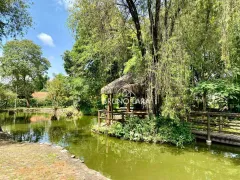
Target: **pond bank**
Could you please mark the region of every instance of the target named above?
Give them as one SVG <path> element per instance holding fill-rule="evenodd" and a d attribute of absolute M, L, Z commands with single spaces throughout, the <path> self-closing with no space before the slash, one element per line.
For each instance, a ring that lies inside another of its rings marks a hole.
<path fill-rule="evenodd" d="M 108 179 L 98 172 L 90 169 L 83 163 L 78 159 L 68 153 L 68 151 L 59 146 L 53 146 L 50 144 L 23 143 L 17 143 L 11 140 L 10 136 L 4 133 L 0 132 L 0 179 L 62 179 L 66 179 L 103 180 Z"/>
<path fill-rule="evenodd" d="M 29 113 L 45 114 L 49 114 L 54 115 L 55 113 L 53 108 L 19 108 L 15 109 L 0 109 L 0 113 L 8 113 L 10 115 L 14 115 L 15 112 L 20 113 L 26 113 L 31 114 Z M 59 117 L 63 116 L 66 117 L 78 117 L 82 115 L 82 113 L 77 110 L 76 109 L 72 107 L 67 107 L 69 108 L 58 108 L 56 112 L 56 116 Z"/>
<path fill-rule="evenodd" d="M 54 113 L 54 109 L 52 108 L 17 108 L 16 110 L 14 109 L 0 109 L 0 112 L 14 112 L 14 111 L 26 113 L 41 113 L 52 114 Z M 59 112 L 60 114 L 66 111 L 64 108 L 59 108 L 58 110 L 58 114 Z"/>

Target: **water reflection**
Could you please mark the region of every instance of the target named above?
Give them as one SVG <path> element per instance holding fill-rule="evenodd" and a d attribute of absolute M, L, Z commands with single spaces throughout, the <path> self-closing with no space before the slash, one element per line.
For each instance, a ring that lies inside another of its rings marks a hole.
<path fill-rule="evenodd" d="M 240 179 L 240 148 L 220 145 L 214 145 L 210 147 L 206 146 L 205 143 L 200 143 L 181 149 L 172 146 L 155 144 L 139 143 L 131 142 L 108 137 L 103 135 L 92 134 L 90 128 L 96 121 L 96 117 L 86 117 L 73 121 L 67 120 L 51 121 L 47 119 L 51 116 L 45 115 L 31 114 L 19 114 L 15 117 L 4 114 L 0 114 L 0 123 L 4 131 L 10 132 L 17 141 L 44 142 L 49 142 L 67 147 L 69 151 L 79 157 L 84 158 L 86 164 L 91 168 L 101 172 L 105 175 L 113 179 L 171 179 Z"/>
<path fill-rule="evenodd" d="M 47 121 L 51 120 L 50 116 L 46 115 L 34 115 L 30 117 L 30 122 L 46 121 Z"/>
<path fill-rule="evenodd" d="M 123 179 L 199 179 L 239 179 L 240 177 L 238 171 L 240 167 L 239 154 L 224 152 L 233 155 L 235 154 L 235 159 L 231 155 L 231 159 L 225 157 L 223 152 L 219 151 L 214 147 L 210 150 L 202 144 L 196 146 L 198 150 L 196 151 L 194 147 L 188 147 L 185 149 L 179 149 L 171 146 L 141 143 L 137 143 L 119 140 L 103 136 L 93 135 L 96 141 L 91 144 L 82 144 L 85 142 L 80 142 L 77 144 L 71 144 L 70 150 L 79 156 L 84 156 L 87 163 L 90 167 L 99 171 L 108 172 L 114 172 L 114 174 L 109 173 L 108 176 L 114 179 L 121 179 L 121 177 L 126 177 Z M 221 171 L 226 168 L 229 171 Z"/>

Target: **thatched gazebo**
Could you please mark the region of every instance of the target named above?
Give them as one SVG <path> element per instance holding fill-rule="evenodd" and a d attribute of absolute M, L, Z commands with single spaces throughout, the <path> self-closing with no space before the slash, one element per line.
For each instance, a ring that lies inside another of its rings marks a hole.
<path fill-rule="evenodd" d="M 108 96 L 108 103 L 106 113 L 108 124 L 109 122 L 109 120 L 113 120 L 113 99 L 114 95 L 122 93 L 123 94 L 125 94 L 125 98 L 127 98 L 128 99 L 127 104 L 126 113 L 130 113 L 131 112 L 130 105 L 131 97 L 135 96 L 136 97 L 142 97 L 146 94 L 145 93 L 146 90 L 144 84 L 138 82 L 133 78 L 132 74 L 127 74 L 117 79 L 105 86 L 101 89 L 101 94 L 109 95 Z M 103 111 L 105 110 L 101 110 L 99 111 Z M 121 114 L 122 116 L 123 118 L 123 114 Z M 101 116 L 101 112 L 100 115 L 98 116 Z"/>

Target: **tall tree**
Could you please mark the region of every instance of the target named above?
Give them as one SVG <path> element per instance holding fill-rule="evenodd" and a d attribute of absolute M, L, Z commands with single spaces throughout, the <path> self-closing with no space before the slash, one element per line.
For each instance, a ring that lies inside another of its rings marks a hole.
<path fill-rule="evenodd" d="M 174 0 L 151 0 L 143 1 L 139 0 L 135 1 L 131 0 L 120 0 L 117 4 L 124 7 L 128 10 L 129 14 L 130 14 L 135 25 L 136 35 L 139 42 L 139 49 L 143 52 L 142 55 L 143 61 L 142 65 L 149 65 L 144 69 L 148 75 L 147 83 L 148 85 L 148 98 L 151 102 L 149 106 L 150 111 L 155 114 L 159 115 L 161 109 L 163 98 L 160 94 L 164 94 L 161 91 L 161 86 L 164 86 L 164 82 L 158 79 L 157 68 L 160 63 L 161 65 L 161 48 L 171 37 L 175 29 L 175 24 L 178 18 L 181 11 L 185 5 L 185 1 L 183 0 L 178 1 Z M 144 23 L 149 25 L 148 30 L 141 26 L 146 20 L 150 23 Z M 145 57 L 147 51 L 151 57 Z M 143 40 L 142 35 L 144 31 L 145 35 L 145 39 Z M 143 45 L 142 41 L 145 41 L 145 45 Z M 147 11 L 149 13 L 143 13 Z"/>
<path fill-rule="evenodd" d="M 17 92 L 18 96 L 25 98 L 27 103 L 27 107 L 31 106 L 29 105 L 29 99 L 34 90 L 38 90 L 37 87 L 39 87 L 39 82 L 43 80 L 45 76 L 50 65 L 49 61 L 46 58 L 42 57 L 42 51 L 40 47 L 32 42 L 33 41 L 25 40 L 17 41 L 19 40 L 13 40 L 15 41 L 10 41 L 5 44 L 3 48 L 3 57 L 0 58 L 0 65 L 1 63 L 0 72 L 2 77 L 5 78 L 14 92 Z"/>

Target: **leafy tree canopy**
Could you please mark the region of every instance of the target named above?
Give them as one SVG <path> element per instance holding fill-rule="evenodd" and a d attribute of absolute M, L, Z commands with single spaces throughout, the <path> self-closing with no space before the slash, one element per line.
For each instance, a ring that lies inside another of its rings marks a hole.
<path fill-rule="evenodd" d="M 0 72 L 1 75 L 9 85 L 12 90 L 18 94 L 18 95 L 27 99 L 31 97 L 32 92 L 36 90 L 40 90 L 44 85 L 47 79 L 46 76 L 47 71 L 50 66 L 50 62 L 46 58 L 42 57 L 42 51 L 40 47 L 29 40 L 23 40 L 19 41 L 15 39 L 14 41 L 10 41 L 5 44 L 3 48 L 3 57 L 0 58 L 0 65 L 1 63 Z"/>
<path fill-rule="evenodd" d="M 68 85 L 69 85 L 67 77 L 61 74 L 57 74 L 59 75 L 55 75 L 55 77 L 51 80 L 48 81 L 47 84 L 48 97 L 52 102 L 55 108 L 59 108 L 58 107 L 63 105 L 68 101 L 69 97 L 70 89 Z"/>
<path fill-rule="evenodd" d="M 4 36 L 16 37 L 18 35 L 22 35 L 26 30 L 26 29 L 32 25 L 32 19 L 29 14 L 28 9 L 30 5 L 31 2 L 28 0 L 1 0 L 0 3 L 0 42 Z"/>

